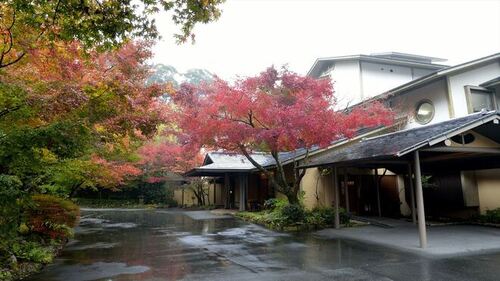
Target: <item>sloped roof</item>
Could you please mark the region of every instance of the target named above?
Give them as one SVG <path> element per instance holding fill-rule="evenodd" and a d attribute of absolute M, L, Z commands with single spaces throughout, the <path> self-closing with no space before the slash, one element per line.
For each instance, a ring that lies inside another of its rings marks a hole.
<path fill-rule="evenodd" d="M 242 154 L 217 151 L 208 153 L 205 159 L 203 166 L 195 168 L 185 174 L 187 176 L 194 176 L 213 173 L 238 172 L 251 172 L 258 169 Z M 276 162 L 270 153 L 256 152 L 250 154 L 253 159 L 263 167 L 269 167 L 277 164 Z M 298 150 L 287 152 L 280 152 L 278 156 L 280 160 L 280 162 L 285 163 L 297 157 L 301 157 L 306 153 L 306 149 L 298 149 Z M 317 149 L 316 147 L 311 150 Z"/>
<path fill-rule="evenodd" d="M 306 75 L 316 77 L 320 75 L 323 70 L 334 62 L 338 61 L 355 60 L 396 65 L 410 66 L 435 70 L 447 67 L 447 65 L 444 65 L 432 63 L 434 61 L 445 61 L 444 59 L 408 54 L 391 52 L 389 53 L 385 53 L 366 55 L 361 54 L 357 55 L 339 56 L 318 58 Z"/>
<path fill-rule="evenodd" d="M 230 172 L 252 172 L 258 170 L 243 154 L 218 151 L 207 153 L 202 166 L 194 168 L 183 175 L 188 176 L 197 176 L 212 175 Z M 306 151 L 305 147 L 294 151 L 284 152 L 280 152 L 278 155 L 280 161 L 284 166 L 295 160 L 300 160 L 305 157 Z M 271 154 L 262 152 L 254 152 L 250 154 L 254 160 L 262 166 L 267 168 L 276 165 L 276 161 Z M 313 146 L 309 151 L 309 155 L 312 156 L 324 150 L 333 148 L 337 145 L 350 141 L 346 138 L 342 138 L 332 142 L 328 148 L 321 148 L 318 146 Z M 355 137 L 359 137 L 371 133 L 377 132 L 383 129 L 390 129 L 393 127 L 375 126 L 377 127 L 361 128 L 356 132 Z"/>
<path fill-rule="evenodd" d="M 399 131 L 371 138 L 356 141 L 351 144 L 341 148 L 331 150 L 322 155 L 317 156 L 314 160 L 302 167 L 309 167 L 322 166 L 337 163 L 344 163 L 362 160 L 383 159 L 403 156 L 420 148 L 427 146 L 431 146 L 447 139 L 453 136 L 478 126 L 496 119 L 500 119 L 500 112 L 495 111 L 484 113 L 480 113 L 472 114 L 467 116 L 417 128 Z"/>

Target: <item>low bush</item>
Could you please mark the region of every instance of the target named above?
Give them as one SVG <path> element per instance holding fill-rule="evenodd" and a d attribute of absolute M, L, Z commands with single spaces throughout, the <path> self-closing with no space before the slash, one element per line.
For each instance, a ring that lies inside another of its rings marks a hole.
<path fill-rule="evenodd" d="M 306 213 L 303 207 L 299 205 L 295 204 L 290 204 L 285 206 L 279 210 L 279 218 L 284 226 L 286 226 L 303 223 L 305 219 L 306 215 Z"/>
<path fill-rule="evenodd" d="M 53 239 L 58 238 L 65 238 L 72 235 L 72 228 L 76 226 L 79 215 L 79 207 L 71 201 L 50 195 L 39 194 L 32 197 L 33 203 L 33 207 L 29 209 L 28 216 L 29 226 L 33 232 L 49 236 Z"/>
<path fill-rule="evenodd" d="M 80 206 L 96 208 L 144 208 L 144 204 L 139 204 L 138 199 L 129 200 L 125 199 L 102 199 L 80 198 L 72 198 L 73 201 Z"/>
<path fill-rule="evenodd" d="M 266 200 L 264 203 L 264 209 L 267 210 L 271 211 L 275 210 L 279 210 L 288 205 L 289 205 L 288 200 L 285 198 L 273 198 Z"/>
<path fill-rule="evenodd" d="M 14 243 L 12 246 L 12 251 L 16 258 L 21 260 L 45 264 L 51 263 L 53 259 L 53 253 L 48 249 L 43 247 L 39 244 L 34 242 L 25 242 L 21 243 Z"/>
<path fill-rule="evenodd" d="M 309 212 L 308 212 L 306 220 L 308 224 L 313 225 L 317 227 L 325 227 L 330 226 L 334 224 L 335 216 L 335 210 L 332 208 L 326 208 L 315 208 Z M 340 208 L 339 211 L 340 224 L 347 224 L 351 221 L 347 213 L 344 209 Z"/>
<path fill-rule="evenodd" d="M 151 184 L 143 183 L 143 188 L 140 189 L 140 196 L 142 196 L 144 200 L 144 203 L 149 204 L 165 204 L 171 206 L 176 205 L 176 201 L 173 199 L 174 195 L 174 189 L 170 188 L 164 184 Z"/>
<path fill-rule="evenodd" d="M 9 280 L 13 279 L 13 277 L 11 272 L 6 270 L 0 270 L 0 280 Z"/>
<path fill-rule="evenodd" d="M 498 209 L 488 210 L 487 210 L 485 214 L 480 216 L 480 220 L 481 222 L 490 223 L 500 224 L 500 208 L 496 208 Z"/>
<path fill-rule="evenodd" d="M 275 209 L 278 199 L 274 198 L 270 198 L 270 199 L 264 201 L 264 202 L 263 206 L 265 210 L 271 210 Z"/>
<path fill-rule="evenodd" d="M 274 206 L 273 208 L 258 212 L 241 212 L 237 213 L 237 216 L 254 223 L 265 225 L 274 229 L 286 230 L 291 228 L 291 230 L 306 229 L 315 229 L 333 226 L 335 216 L 335 212 L 333 208 L 316 208 L 310 211 L 306 211 L 301 205 L 286 204 L 280 207 L 278 201 L 273 201 Z M 349 224 L 350 220 L 348 215 L 344 209 L 340 209 L 340 224 Z M 272 204 L 268 204 L 269 207 Z"/>
<path fill-rule="evenodd" d="M 21 191 L 22 184 L 18 177 L 0 174 L 0 252 L 10 244 L 10 240 L 17 235 L 18 228 L 22 221 L 22 209 L 24 206 L 25 202 L 24 202 L 27 197 L 25 192 Z"/>

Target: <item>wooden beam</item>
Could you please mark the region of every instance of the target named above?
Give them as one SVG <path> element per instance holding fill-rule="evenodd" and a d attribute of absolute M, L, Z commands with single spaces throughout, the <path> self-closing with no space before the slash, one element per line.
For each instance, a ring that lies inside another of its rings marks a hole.
<path fill-rule="evenodd" d="M 367 165 L 375 165 L 379 168 L 381 164 L 390 164 L 395 165 L 393 164 L 400 165 L 406 165 L 407 163 L 407 161 L 403 160 L 369 160 L 365 161 L 361 160 L 360 163 L 360 164 Z M 353 166 L 356 166 L 354 163 Z"/>
<path fill-rule="evenodd" d="M 442 155 L 438 155 L 434 156 L 426 157 L 420 160 L 420 162 L 431 162 L 442 161 L 447 160 L 464 158 L 471 155 L 470 153 L 463 152 L 461 153 L 451 153 Z"/>
<path fill-rule="evenodd" d="M 434 147 L 423 149 L 420 151 L 433 152 L 466 152 L 471 153 L 496 154 L 500 154 L 500 148 L 475 147 L 466 147 L 460 146 L 462 147 Z"/>

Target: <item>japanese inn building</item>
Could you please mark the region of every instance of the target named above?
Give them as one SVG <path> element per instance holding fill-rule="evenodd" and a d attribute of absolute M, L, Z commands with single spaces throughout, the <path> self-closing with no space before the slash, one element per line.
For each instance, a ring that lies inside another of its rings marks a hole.
<path fill-rule="evenodd" d="M 420 233 L 425 234 L 425 217 L 436 218 L 466 218 L 500 207 L 500 94 L 500 53 L 495 54 L 458 65 L 448 66 L 441 64 L 445 59 L 391 52 L 378 54 L 320 58 L 315 61 L 307 75 L 319 79 L 332 79 L 335 83 L 335 88 L 339 109 L 361 105 L 368 101 L 379 100 L 396 113 L 396 122 L 389 127 L 367 128 L 360 130 L 354 138 L 338 140 L 325 149 L 316 149 L 310 152 L 308 162 L 303 161 L 304 151 L 282 152 L 280 156 L 292 178 L 293 161 L 299 161 L 299 167 L 308 170 L 300 185 L 304 195 L 304 204 L 307 208 L 322 207 L 342 207 L 355 216 L 409 217 L 418 222 Z M 266 199 L 279 196 L 268 183 L 267 179 L 242 155 L 213 152 L 206 155 L 203 165 L 188 172 L 187 176 L 209 177 L 211 181 L 208 196 L 208 203 L 227 208 L 237 208 L 241 210 L 258 209 Z M 262 165 L 272 169 L 275 163 L 272 156 L 257 152 L 253 157 Z M 179 190 L 174 195 L 181 205 L 193 204 L 193 197 Z M 421 234 L 421 245 L 425 248 L 425 236 Z"/>

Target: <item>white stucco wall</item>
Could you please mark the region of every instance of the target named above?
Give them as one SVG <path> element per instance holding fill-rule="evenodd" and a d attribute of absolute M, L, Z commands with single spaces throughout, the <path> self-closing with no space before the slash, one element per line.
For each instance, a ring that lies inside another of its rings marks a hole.
<path fill-rule="evenodd" d="M 369 98 L 382 93 L 412 80 L 413 79 L 412 70 L 410 67 L 406 67 L 394 65 L 365 62 L 361 62 L 362 76 L 362 80 L 363 98 Z"/>
<path fill-rule="evenodd" d="M 359 65 L 359 61 L 342 61 L 336 62 L 333 69 L 330 73 L 330 78 L 334 84 L 335 96 L 337 99 L 337 109 L 342 109 L 349 105 L 357 103 L 361 101 L 361 87 Z"/>
<path fill-rule="evenodd" d="M 346 61 L 339 61 L 335 62 L 334 66 L 329 75 L 334 83 L 334 87 L 338 103 L 336 108 L 341 109 L 349 105 L 353 105 L 369 98 L 373 97 L 407 82 L 432 72 L 432 70 L 415 68 L 389 64 L 384 64 L 374 63 L 356 60 L 350 60 Z"/>
<path fill-rule="evenodd" d="M 446 83 L 445 79 L 440 79 L 422 87 L 411 90 L 393 99 L 393 109 L 407 115 L 409 119 L 407 126 L 403 129 L 415 128 L 423 125 L 416 122 L 414 118 L 417 104 L 423 100 L 427 100 L 431 101 L 435 108 L 435 114 L 432 120 L 427 124 L 431 124 L 444 121 L 450 119 L 448 102 L 447 98 Z"/>
<path fill-rule="evenodd" d="M 452 100 L 453 105 L 455 114 L 455 117 L 460 117 L 465 116 L 469 114 L 467 104 L 465 90 L 464 86 L 470 85 L 477 86 L 482 83 L 500 76 L 500 62 L 496 61 L 491 63 L 484 66 L 473 69 L 460 73 L 455 74 L 449 76 L 449 81 Z"/>

